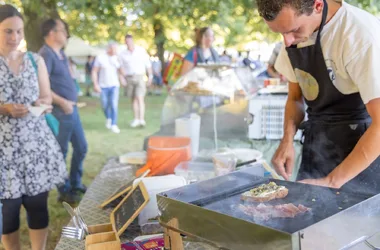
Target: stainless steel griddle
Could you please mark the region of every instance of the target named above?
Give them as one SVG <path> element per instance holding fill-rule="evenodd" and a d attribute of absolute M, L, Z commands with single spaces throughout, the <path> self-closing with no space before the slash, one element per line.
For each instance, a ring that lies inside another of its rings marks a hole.
<path fill-rule="evenodd" d="M 163 193 L 157 196 L 158 205 L 161 213 L 161 223 L 183 234 L 198 237 L 223 249 L 331 249 L 348 249 L 363 242 L 380 231 L 380 195 L 372 196 L 362 193 L 348 193 L 343 191 L 299 183 L 264 178 L 256 176 L 248 168 L 223 176 L 193 184 Z M 283 199 L 277 199 L 264 204 L 273 205 L 291 203 L 295 205 L 301 204 L 311 208 L 312 211 L 299 215 L 294 218 L 272 218 L 265 220 L 246 215 L 239 209 L 239 204 L 250 205 L 258 205 L 258 203 L 245 202 L 240 199 L 242 193 L 268 181 L 273 181 L 280 185 L 286 186 L 289 190 L 288 196 Z M 170 222 L 176 220 L 175 229 Z"/>

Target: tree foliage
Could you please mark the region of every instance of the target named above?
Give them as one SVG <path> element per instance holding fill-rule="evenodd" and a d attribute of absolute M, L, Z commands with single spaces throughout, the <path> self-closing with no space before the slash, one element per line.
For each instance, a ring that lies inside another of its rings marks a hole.
<path fill-rule="evenodd" d="M 212 27 L 216 35 L 215 46 L 232 47 L 243 50 L 246 44 L 252 41 L 273 41 L 281 38 L 276 34 L 270 32 L 258 14 L 254 0 L 133 0 L 126 1 L 114 0 L 43 0 L 39 1 L 31 0 L 10 0 L 10 2 L 22 8 L 26 19 L 26 35 L 29 49 L 36 50 L 42 41 L 39 32 L 39 26 L 44 18 L 61 16 L 69 25 L 71 34 L 75 35 L 94 44 L 101 44 L 113 39 L 123 43 L 126 32 L 134 35 L 138 43 L 149 49 L 153 53 L 157 52 L 162 58 L 164 50 L 184 52 L 193 45 L 194 27 L 208 26 Z M 376 14 L 380 12 L 380 0 L 347 0 L 347 2 Z"/>

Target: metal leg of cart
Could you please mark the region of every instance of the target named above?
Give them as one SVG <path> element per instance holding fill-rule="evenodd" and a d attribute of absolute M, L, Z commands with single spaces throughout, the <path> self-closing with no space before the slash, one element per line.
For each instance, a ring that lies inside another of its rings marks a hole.
<path fill-rule="evenodd" d="M 165 226 L 164 233 L 165 245 L 165 249 L 176 250 L 184 250 L 182 238 L 179 232 L 174 231 L 173 228 L 178 228 L 178 221 L 177 219 L 173 219 L 167 223 L 167 229 Z"/>

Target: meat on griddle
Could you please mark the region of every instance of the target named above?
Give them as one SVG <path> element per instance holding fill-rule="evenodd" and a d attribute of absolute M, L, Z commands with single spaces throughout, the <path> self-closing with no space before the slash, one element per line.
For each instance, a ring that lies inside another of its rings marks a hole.
<path fill-rule="evenodd" d="M 241 211 L 250 216 L 252 216 L 259 219 L 268 220 L 271 218 L 293 218 L 300 214 L 302 214 L 311 211 L 311 208 L 306 207 L 301 204 L 297 206 L 296 206 L 292 203 L 277 205 L 271 206 L 273 205 L 266 205 L 262 203 L 256 206 L 254 205 L 244 205 L 240 204 L 239 207 Z"/>

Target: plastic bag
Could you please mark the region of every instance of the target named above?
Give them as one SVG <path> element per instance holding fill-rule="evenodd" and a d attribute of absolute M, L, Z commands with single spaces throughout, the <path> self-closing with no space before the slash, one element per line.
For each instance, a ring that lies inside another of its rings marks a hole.
<path fill-rule="evenodd" d="M 235 170 L 236 168 L 237 160 L 238 160 L 236 156 L 233 152 L 225 152 L 223 153 L 218 153 L 214 154 L 212 158 L 213 160 L 215 172 L 216 176 L 219 176 L 227 174 Z"/>

